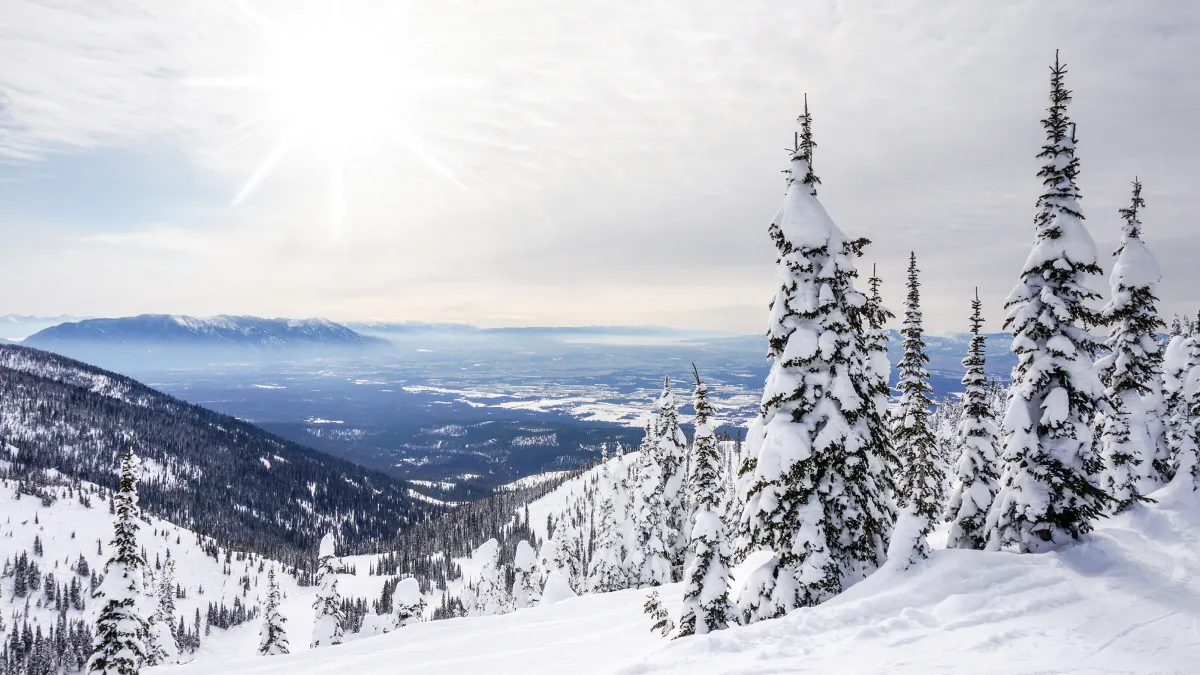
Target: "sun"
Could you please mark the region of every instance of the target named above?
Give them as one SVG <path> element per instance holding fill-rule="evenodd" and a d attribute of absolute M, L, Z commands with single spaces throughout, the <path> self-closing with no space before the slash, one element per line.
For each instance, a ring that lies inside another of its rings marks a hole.
<path fill-rule="evenodd" d="M 300 14 L 290 14 L 285 21 L 265 16 L 244 0 L 232 0 L 229 6 L 237 17 L 261 36 L 261 57 L 246 74 L 222 77 L 194 78 L 188 81 L 193 86 L 250 89 L 266 104 L 260 116 L 247 122 L 246 127 L 267 127 L 278 138 L 232 200 L 234 207 L 244 202 L 299 147 L 324 154 L 328 172 L 330 217 L 333 234 L 340 235 L 344 224 L 347 166 L 357 158 L 391 144 L 406 149 L 431 171 L 462 186 L 441 154 L 417 134 L 410 123 L 414 111 L 431 93 L 458 83 L 417 73 L 412 66 L 419 60 L 393 22 L 343 13 L 340 1 L 329 0 Z"/>

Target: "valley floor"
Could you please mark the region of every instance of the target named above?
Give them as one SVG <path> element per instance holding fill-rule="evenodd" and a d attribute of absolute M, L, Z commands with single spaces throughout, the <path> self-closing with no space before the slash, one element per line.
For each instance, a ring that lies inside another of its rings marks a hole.
<path fill-rule="evenodd" d="M 718 674 L 755 673 L 921 674 L 1192 674 L 1200 672 L 1200 497 L 1192 493 L 1176 495 L 1169 488 L 1153 495 L 1160 502 L 1103 522 L 1094 534 L 1058 552 L 1040 555 L 937 550 L 929 560 L 908 570 L 886 568 L 829 602 L 782 619 L 669 642 L 654 635 L 641 611 L 645 590 L 582 597 L 511 614 L 425 623 L 318 651 L 303 651 L 312 615 L 302 594 L 286 603 L 295 654 L 275 657 L 252 656 L 253 638 L 247 625 L 236 656 L 207 658 L 192 665 L 155 670 L 162 675 L 333 675 L 522 673 Z M 680 586 L 660 588 L 664 598 L 676 600 Z"/>

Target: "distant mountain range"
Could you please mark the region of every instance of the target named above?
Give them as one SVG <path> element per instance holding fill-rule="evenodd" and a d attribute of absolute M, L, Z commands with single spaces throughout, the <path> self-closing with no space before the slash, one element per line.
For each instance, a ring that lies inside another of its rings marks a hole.
<path fill-rule="evenodd" d="M 365 336 L 345 326 L 323 319 L 268 319 L 259 317 L 222 315 L 203 318 L 182 315 L 145 314 L 131 317 L 87 319 L 62 323 L 41 330 L 24 339 L 23 344 L 51 349 L 64 344 L 97 345 L 147 345 L 193 347 L 258 347 L 272 349 L 321 346 L 358 347 L 386 345 L 386 341 L 376 337 Z"/>

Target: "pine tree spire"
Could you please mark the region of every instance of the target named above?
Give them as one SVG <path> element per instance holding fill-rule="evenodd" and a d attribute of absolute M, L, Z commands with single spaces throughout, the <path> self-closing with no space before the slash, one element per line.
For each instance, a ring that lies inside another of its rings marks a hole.
<path fill-rule="evenodd" d="M 1114 499 L 1111 506 L 1118 512 L 1143 499 L 1144 492 L 1157 488 L 1169 480 L 1169 475 L 1160 469 L 1168 454 L 1165 435 L 1159 433 L 1163 423 L 1159 402 L 1162 372 L 1162 350 L 1156 336 L 1162 324 L 1157 315 L 1155 290 L 1162 275 L 1157 262 L 1140 238 L 1141 226 L 1139 211 L 1146 204 L 1141 196 L 1141 182 L 1134 178 L 1130 206 L 1118 210 L 1123 220 L 1121 244 L 1113 254 L 1117 260 L 1110 278 L 1112 298 L 1100 313 L 1110 330 L 1106 346 L 1109 353 L 1095 363 L 1112 412 L 1101 416 L 1101 453 L 1104 463 L 1102 486 Z"/>
<path fill-rule="evenodd" d="M 88 671 L 105 675 L 136 675 L 146 662 L 145 643 L 148 627 L 138 609 L 143 590 L 144 571 L 146 564 L 137 541 L 140 513 L 137 490 L 137 476 L 139 464 L 130 438 L 128 449 L 120 455 L 121 465 L 118 491 L 113 496 L 115 516 L 114 536 L 110 544 L 110 556 L 105 566 L 104 580 L 96 590 L 96 596 L 104 603 L 97 621 L 93 652 L 88 664 Z"/>
<path fill-rule="evenodd" d="M 804 96 L 804 112 L 798 119 L 801 126 L 798 142 L 792 159 L 804 162 L 805 170 L 802 175 L 801 182 L 805 185 L 810 186 L 812 196 L 817 196 L 817 187 L 821 182 L 814 172 L 813 167 L 813 159 L 814 151 L 817 145 L 813 138 L 812 129 L 812 118 L 808 108 L 806 92 Z"/>
<path fill-rule="evenodd" d="M 720 467 L 721 461 L 712 424 L 714 409 L 708 400 L 707 389 L 693 363 L 696 385 L 693 400 L 695 416 L 691 463 L 692 471 L 689 484 L 694 513 L 691 520 L 690 561 L 683 575 L 685 588 L 677 636 L 706 633 L 725 628 L 731 615 L 728 593 L 730 563 L 726 554 L 726 532 L 722 517 L 724 505 L 724 489 Z"/>
<path fill-rule="evenodd" d="M 896 482 L 896 501 L 901 513 L 889 552 L 889 558 L 907 557 L 909 563 L 928 556 L 929 548 L 927 537 L 941 508 L 943 487 L 942 472 L 938 459 L 936 440 L 929 423 L 929 410 L 932 404 L 923 333 L 923 316 L 920 308 L 919 273 L 914 252 L 910 256 L 904 324 L 902 330 L 904 352 L 900 363 L 897 390 L 901 396 L 893 416 L 892 439 L 898 463 Z"/>
<path fill-rule="evenodd" d="M 954 484 L 946 512 L 946 520 L 952 523 L 947 542 L 947 548 L 982 550 L 986 545 L 986 517 L 998 489 L 998 431 L 989 399 L 988 383 L 985 371 L 985 348 L 986 338 L 982 333 L 983 323 L 982 306 L 976 286 L 969 323 L 971 336 L 967 356 L 963 359 L 964 371 L 963 418 L 958 427 L 958 457 L 954 469 Z"/>
<path fill-rule="evenodd" d="M 310 648 L 342 644 L 344 636 L 344 614 L 342 608 L 342 599 L 338 590 L 337 576 L 333 566 L 335 558 L 335 536 L 330 532 L 323 537 L 319 547 L 317 572 L 315 582 L 318 590 L 314 602 L 315 618 Z"/>
<path fill-rule="evenodd" d="M 263 621 L 260 631 L 260 641 L 258 651 L 261 656 L 289 654 L 289 642 L 286 631 L 286 618 L 280 611 L 281 598 L 278 584 L 276 580 L 274 566 L 268 571 L 268 582 L 267 601 L 264 611 Z"/>
<path fill-rule="evenodd" d="M 1096 485 L 1102 464 L 1096 454 L 1092 426 L 1096 414 L 1107 408 L 1103 389 L 1091 360 L 1099 345 L 1086 329 L 1097 324 L 1100 316 L 1087 304 L 1100 297 L 1086 285 L 1089 276 L 1102 273 L 1078 204 L 1076 138 L 1066 111 L 1071 92 L 1065 88 L 1066 67 L 1056 57 L 1051 73 L 1050 108 L 1042 123 L 1047 138 L 1038 157 L 1045 161 L 1039 173 L 1044 187 L 1037 203 L 1034 247 L 1006 304 L 1007 313 L 1004 328 L 1012 333 L 1018 363 L 1014 369 L 1009 408 L 1005 418 L 1004 466 L 1000 490 L 988 515 L 989 549 L 1015 545 L 1022 553 L 1046 550 L 1092 530 L 1092 520 L 1102 515 L 1108 495 Z"/>
<path fill-rule="evenodd" d="M 787 195 L 768 230 L 777 250 L 777 285 L 770 309 L 767 337 L 771 370 L 764 387 L 760 410 L 749 431 L 737 485 L 742 512 L 738 539 L 742 556 L 758 549 L 775 553 L 768 566 L 756 572 L 755 583 L 746 585 L 737 601 L 739 612 L 748 622 L 772 618 L 797 607 L 817 605 L 873 571 L 886 559 L 886 546 L 894 517 L 888 493 L 890 482 L 882 440 L 874 436 L 870 419 L 877 409 L 871 358 L 865 335 L 867 298 L 853 287 L 857 273 L 854 263 L 865 242 L 848 240 L 801 178 L 809 174 L 810 164 L 802 152 L 793 154 Z"/>
<path fill-rule="evenodd" d="M 665 511 L 664 530 L 661 535 L 667 550 L 672 569 L 671 581 L 677 581 L 682 573 L 687 547 L 688 512 L 686 486 L 687 472 L 687 441 L 679 423 L 678 410 L 674 394 L 668 377 L 664 377 L 664 386 L 657 403 L 658 413 L 656 425 L 656 459 L 661 470 L 662 488 L 662 507 Z"/>

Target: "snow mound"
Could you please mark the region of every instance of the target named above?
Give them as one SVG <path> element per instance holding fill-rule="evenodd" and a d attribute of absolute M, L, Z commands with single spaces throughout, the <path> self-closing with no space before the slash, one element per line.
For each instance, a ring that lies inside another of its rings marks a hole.
<path fill-rule="evenodd" d="M 1135 507 L 1131 512 L 1100 524 L 1096 532 L 1080 542 L 1050 553 L 1024 555 L 941 549 L 906 570 L 892 564 L 819 607 L 798 610 L 786 618 L 672 642 L 637 664 L 616 671 L 622 673 L 688 672 L 692 675 L 739 672 L 752 663 L 757 672 L 836 672 L 844 674 L 968 673 L 1006 675 L 1021 673 L 1194 673 L 1200 647 L 1193 636 L 1200 614 L 1200 498 L 1193 493 L 1172 494 L 1169 487 L 1157 494 L 1161 505 Z"/>

